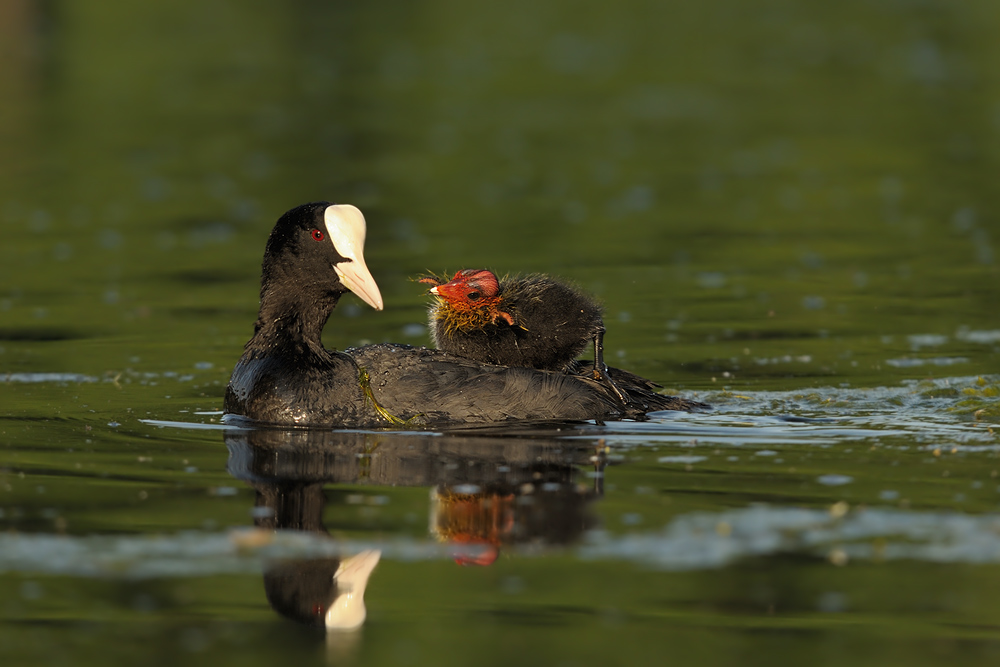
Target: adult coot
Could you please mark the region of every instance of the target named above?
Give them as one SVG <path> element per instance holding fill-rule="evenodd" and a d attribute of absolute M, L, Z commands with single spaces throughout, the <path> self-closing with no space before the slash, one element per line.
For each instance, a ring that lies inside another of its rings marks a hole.
<path fill-rule="evenodd" d="M 338 352 L 323 348 L 321 331 L 341 296 L 351 290 L 375 309 L 382 309 L 381 294 L 364 261 L 363 250 L 366 228 L 362 213 L 353 206 L 320 202 L 301 205 L 280 216 L 267 242 L 263 258 L 259 313 L 253 335 L 234 369 L 226 393 L 224 407 L 227 415 L 283 425 L 320 425 L 350 428 L 365 428 L 399 424 L 422 425 L 495 422 L 509 420 L 609 420 L 640 417 L 649 410 L 699 408 L 698 403 L 661 395 L 638 385 L 626 401 L 587 373 L 575 374 L 487 364 L 438 350 L 394 344 L 371 345 Z"/>

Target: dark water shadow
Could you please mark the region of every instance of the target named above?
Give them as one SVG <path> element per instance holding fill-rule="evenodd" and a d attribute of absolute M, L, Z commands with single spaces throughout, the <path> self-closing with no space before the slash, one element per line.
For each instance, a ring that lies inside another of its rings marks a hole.
<path fill-rule="evenodd" d="M 95 334 L 64 327 L 25 327 L 21 328 L 0 328 L 0 341 L 7 342 L 53 342 L 77 340 L 81 340 L 95 336 Z"/>

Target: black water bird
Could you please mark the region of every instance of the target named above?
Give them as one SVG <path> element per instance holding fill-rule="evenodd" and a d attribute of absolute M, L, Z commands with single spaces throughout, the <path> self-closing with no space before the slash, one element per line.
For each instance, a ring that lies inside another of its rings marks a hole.
<path fill-rule="evenodd" d="M 229 421 L 237 417 L 275 424 L 362 428 L 499 422 L 513 420 L 608 420 L 642 417 L 648 410 L 693 408 L 702 404 L 648 392 L 638 401 L 623 401 L 613 390 L 587 373 L 569 373 L 487 364 L 438 350 L 394 344 L 370 345 L 341 351 L 327 350 L 320 341 L 323 327 L 342 296 L 350 290 L 379 311 L 383 305 L 379 290 L 362 257 L 366 230 L 364 216 L 353 206 L 323 202 L 301 205 L 282 215 L 269 236 L 263 258 L 259 313 L 253 335 L 233 371 L 223 403 Z"/>

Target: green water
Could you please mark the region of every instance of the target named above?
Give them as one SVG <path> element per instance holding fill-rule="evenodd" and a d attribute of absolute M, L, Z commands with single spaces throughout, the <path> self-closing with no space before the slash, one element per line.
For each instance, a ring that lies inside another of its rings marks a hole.
<path fill-rule="evenodd" d="M 995 662 L 999 653 L 1000 532 L 1000 246 L 996 181 L 1000 141 L 995 3 L 935 1 L 596 3 L 49 2 L 17 0 L 0 7 L 0 653 L 6 664 L 346 663 L 365 664 L 914 664 Z M 426 344 L 426 296 L 415 275 L 483 266 L 504 272 L 543 271 L 571 279 L 604 302 L 608 360 L 717 407 L 712 413 L 538 433 L 265 435 L 218 428 L 224 385 L 255 320 L 261 253 L 273 220 L 293 205 L 320 199 L 356 204 L 369 220 L 366 260 L 387 302 L 380 314 L 345 297 L 324 334 L 331 348 L 381 341 Z M 361 631 L 327 635 L 281 617 L 267 602 L 264 573 L 277 559 L 339 559 L 372 547 L 383 553 L 366 591 L 368 617 Z M 499 553 L 490 566 L 457 566 L 455 544 L 435 520 L 477 510 Z M 445 512 L 450 493 L 492 500 Z M 275 526 L 297 530 L 289 542 L 263 540 Z M 261 514 L 284 497 L 289 514 Z"/>

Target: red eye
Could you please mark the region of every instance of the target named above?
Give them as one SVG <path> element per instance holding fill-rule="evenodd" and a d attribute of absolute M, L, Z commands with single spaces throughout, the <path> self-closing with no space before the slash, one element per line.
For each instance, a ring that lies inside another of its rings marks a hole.
<path fill-rule="evenodd" d="M 325 237 L 324 232 L 318 229 L 313 229 L 311 233 L 312 238 L 316 241 L 323 241 Z"/>

